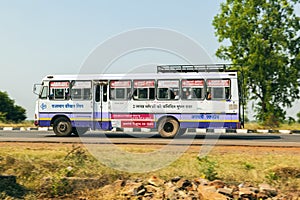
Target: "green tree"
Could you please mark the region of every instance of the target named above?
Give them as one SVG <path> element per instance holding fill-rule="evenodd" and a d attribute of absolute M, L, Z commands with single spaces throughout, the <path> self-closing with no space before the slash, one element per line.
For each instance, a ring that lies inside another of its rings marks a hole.
<path fill-rule="evenodd" d="M 226 0 L 226 2 L 221 4 L 221 12 L 215 16 L 213 22 L 216 32 L 215 32 L 221 45 L 216 53 L 219 58 L 230 61 L 234 64 L 241 65 L 244 79 L 243 82 L 247 92 L 247 99 L 253 99 L 259 102 L 255 108 L 256 118 L 267 125 L 277 125 L 285 119 L 285 113 L 284 108 L 292 106 L 293 101 L 299 97 L 299 92 L 297 80 L 300 68 L 300 41 L 299 37 L 300 23 L 300 18 L 294 14 L 294 5 L 299 4 L 299 0 Z"/>
<path fill-rule="evenodd" d="M 297 122 L 298 123 L 300 123 L 300 112 L 297 113 L 297 119 L 298 117 Z"/>
<path fill-rule="evenodd" d="M 7 93 L 5 92 L 1 92 L 0 90 L 0 120 L 3 121 L 21 122 L 25 120 L 26 118 L 26 110 L 20 106 L 16 105 L 15 104 L 14 100 L 10 99 Z"/>

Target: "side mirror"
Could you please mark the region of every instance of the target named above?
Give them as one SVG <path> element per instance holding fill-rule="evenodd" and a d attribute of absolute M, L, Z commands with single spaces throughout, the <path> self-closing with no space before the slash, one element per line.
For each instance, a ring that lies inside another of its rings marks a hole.
<path fill-rule="evenodd" d="M 33 93 L 40 96 L 39 92 L 42 85 L 40 84 L 34 84 L 33 89 Z"/>

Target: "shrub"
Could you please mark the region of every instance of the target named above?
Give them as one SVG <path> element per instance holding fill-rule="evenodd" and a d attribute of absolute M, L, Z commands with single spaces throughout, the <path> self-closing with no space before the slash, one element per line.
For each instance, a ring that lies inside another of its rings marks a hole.
<path fill-rule="evenodd" d="M 212 161 L 206 156 L 201 158 L 199 157 L 197 157 L 199 165 L 200 165 L 200 171 L 204 176 L 207 179 L 211 181 L 217 179 L 218 173 L 217 174 L 215 167 L 216 169 L 216 162 L 214 161 Z"/>

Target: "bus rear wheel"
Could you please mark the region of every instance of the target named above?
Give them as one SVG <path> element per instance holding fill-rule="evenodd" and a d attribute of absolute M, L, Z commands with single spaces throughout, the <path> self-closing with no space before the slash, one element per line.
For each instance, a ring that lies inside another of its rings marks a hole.
<path fill-rule="evenodd" d="M 178 131 L 179 127 L 179 122 L 173 118 L 169 117 L 163 119 L 159 122 L 158 129 L 159 133 L 162 137 L 167 138 L 171 138 L 175 137 Z"/>
<path fill-rule="evenodd" d="M 64 117 L 60 117 L 56 119 L 53 124 L 53 129 L 54 133 L 58 136 L 70 136 L 72 133 L 72 126 L 70 121 Z"/>

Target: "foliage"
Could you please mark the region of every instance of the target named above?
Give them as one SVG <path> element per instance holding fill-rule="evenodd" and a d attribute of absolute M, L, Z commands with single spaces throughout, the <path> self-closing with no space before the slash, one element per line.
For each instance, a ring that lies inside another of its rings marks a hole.
<path fill-rule="evenodd" d="M 300 112 L 298 113 L 297 114 L 298 119 L 297 122 L 300 123 Z"/>
<path fill-rule="evenodd" d="M 5 92 L 1 92 L 0 90 L 0 122 L 12 121 L 13 122 L 18 123 L 24 121 L 26 118 L 26 110 L 20 106 L 16 105 L 15 104 L 14 100 L 10 99 L 7 93 Z"/>
<path fill-rule="evenodd" d="M 68 153 L 65 158 L 65 160 L 72 160 L 74 162 L 74 166 L 81 167 L 79 166 L 83 166 L 88 159 L 88 156 L 86 151 L 80 146 L 78 146 L 72 145 L 72 150 L 68 152 Z"/>
<path fill-rule="evenodd" d="M 296 121 L 294 118 L 289 116 L 286 120 L 286 123 L 289 125 L 291 125 L 297 122 Z"/>
<path fill-rule="evenodd" d="M 222 44 L 216 53 L 218 57 L 225 60 L 229 60 L 234 64 L 242 66 L 241 72 L 244 78 L 243 82 L 247 92 L 247 98 L 258 101 L 256 109 L 256 119 L 269 126 L 278 126 L 285 118 L 285 114 L 284 107 L 292 107 L 292 102 L 299 97 L 299 92 L 297 79 L 300 68 L 300 40 L 299 36 L 300 24 L 300 18 L 294 14 L 294 5 L 300 2 L 299 0 L 229 0 L 221 4 L 221 12 L 214 17 L 213 23 L 219 40 Z"/>
<path fill-rule="evenodd" d="M 216 162 L 215 162 L 211 160 L 207 158 L 209 157 L 201 157 L 203 158 L 197 157 L 200 167 L 200 170 L 203 174 L 205 178 L 211 181 L 217 179 L 218 174 L 216 170 Z"/>
<path fill-rule="evenodd" d="M 244 166 L 245 170 L 249 171 L 250 170 L 255 169 L 254 165 L 250 163 L 246 162 L 245 161 Z"/>
<path fill-rule="evenodd" d="M 0 112 L 0 122 L 5 122 L 6 120 L 6 113 L 4 113 Z"/>

